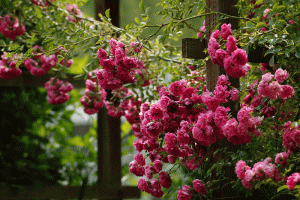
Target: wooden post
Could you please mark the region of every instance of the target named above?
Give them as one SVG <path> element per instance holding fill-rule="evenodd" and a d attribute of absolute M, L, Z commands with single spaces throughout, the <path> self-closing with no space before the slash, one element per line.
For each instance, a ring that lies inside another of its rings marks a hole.
<path fill-rule="evenodd" d="M 108 116 L 106 108 L 102 108 L 98 113 L 97 119 L 98 121 L 98 184 L 102 185 L 106 184 L 109 189 L 111 187 L 116 188 L 114 194 L 114 199 L 120 200 L 126 197 L 123 188 L 121 184 L 122 173 L 121 162 L 121 141 L 120 118 L 115 118 Z M 112 25 L 119 26 L 119 0 L 95 0 L 96 15 L 96 19 L 100 20 L 99 19 L 98 13 L 104 14 L 107 9 L 110 9 L 110 14 Z M 126 189 L 127 193 L 131 193 L 133 197 L 140 198 L 140 193 L 138 187 L 132 187 Z M 111 90 L 107 90 L 107 98 L 109 99 L 111 95 Z"/>
<path fill-rule="evenodd" d="M 238 14 L 237 10 L 233 6 L 237 4 L 237 0 L 207 0 L 206 2 L 206 6 L 212 10 L 216 12 L 219 12 L 235 16 L 239 15 Z M 218 77 L 222 74 L 226 74 L 225 71 L 224 67 L 221 67 L 215 64 L 214 65 L 210 59 L 206 64 L 207 89 L 210 91 L 214 91 L 214 89 L 216 85 Z M 218 16 L 216 14 L 214 15 L 207 15 L 205 20 L 206 26 L 206 27 L 210 26 L 214 27 L 211 30 L 215 27 L 217 23 L 216 21 Z M 222 21 L 222 23 L 230 23 L 232 29 L 237 29 L 238 27 L 238 20 L 236 19 L 230 18 L 232 19 L 227 19 Z M 230 77 L 230 81 L 232 86 L 239 88 L 239 79 L 237 78 L 235 79 Z M 207 32 L 207 39 L 209 40 L 210 34 L 211 36 L 212 31 Z M 205 12 L 209 12 L 208 8 Z"/>
<path fill-rule="evenodd" d="M 237 4 L 237 0 L 230 0 L 232 1 L 224 0 L 206 0 L 206 6 L 212 10 L 216 12 L 228 14 L 234 16 L 238 16 L 238 11 L 233 7 Z M 222 67 L 212 63 L 211 59 L 209 59 L 206 64 L 206 71 L 207 89 L 212 92 L 216 85 L 219 76 L 226 73 L 224 67 Z M 227 147 L 229 151 L 237 151 L 237 146 L 229 142 L 225 139 L 222 140 L 217 140 L 217 142 L 211 145 L 208 153 L 208 157 L 212 160 L 212 164 L 219 162 L 225 156 L 223 152 L 219 151 L 218 153 L 214 155 L 215 151 L 221 148 Z M 220 183 L 220 186 L 223 185 L 220 189 L 213 194 L 214 198 L 227 198 L 236 195 L 231 193 L 232 191 L 231 185 L 227 182 L 230 182 L 226 180 Z M 209 33 L 207 33 L 208 40 L 213 30 L 216 25 L 216 20 L 218 16 L 216 15 L 206 15 L 206 27 L 212 26 Z M 225 23 L 230 24 L 232 29 L 238 29 L 238 20 L 233 18 L 222 20 L 221 24 Z M 223 170 L 225 171 L 225 176 L 233 179 L 236 178 L 236 174 L 234 172 L 234 167 L 230 167 L 226 166 Z M 230 107 L 232 116 L 235 117 L 237 116 L 237 111 L 235 107 L 236 102 L 230 101 L 224 106 Z M 239 79 L 229 76 L 229 80 L 232 86 L 239 89 Z M 214 170 L 212 178 L 213 180 L 216 176 L 216 172 Z M 209 12 L 208 8 L 205 12 Z"/>
<path fill-rule="evenodd" d="M 207 0 L 206 3 L 207 8 L 206 12 L 209 13 L 211 9 L 213 11 L 230 15 L 234 16 L 238 16 L 238 12 L 233 5 L 237 5 L 237 0 Z M 223 157 L 224 157 L 224 153 L 220 151 L 218 153 L 214 154 L 216 150 L 221 149 L 227 147 L 229 151 L 235 151 L 238 146 L 233 144 L 229 142 L 225 139 L 221 140 L 217 140 L 214 144 L 210 145 L 208 152 L 208 157 L 212 165 L 215 163 L 220 162 Z M 210 92 L 214 91 L 219 75 L 226 74 L 224 67 L 219 66 L 215 64 L 214 65 L 210 59 L 206 63 L 206 74 L 207 88 Z M 199 43 L 196 45 L 203 45 L 200 40 L 187 38 L 183 40 L 182 44 L 183 50 L 183 57 L 190 58 L 199 59 L 203 58 L 203 52 L 199 53 L 199 55 L 195 55 L 195 52 L 198 52 L 199 47 L 195 48 L 195 43 Z M 213 195 L 214 198 L 227 198 L 235 195 L 230 193 L 232 190 L 230 185 L 227 180 L 220 182 L 220 190 L 215 192 Z M 209 40 L 211 34 L 217 23 L 217 14 L 212 15 L 207 15 L 205 20 L 206 26 L 210 31 L 207 32 L 207 40 Z M 227 167 L 225 166 L 223 170 L 225 171 L 225 176 L 234 179 L 236 178 L 236 174 L 234 172 L 234 167 Z M 236 106 L 236 102 L 230 101 L 223 106 L 230 107 L 232 116 L 236 117 L 237 113 Z M 230 23 L 232 29 L 238 29 L 238 20 L 231 18 L 222 21 L 221 23 Z M 237 78 L 228 77 L 232 87 L 239 88 L 239 79 Z M 212 180 L 216 178 L 215 170 L 212 170 Z"/>
<path fill-rule="evenodd" d="M 108 9 L 110 9 L 110 13 L 111 23 L 116 26 L 119 26 L 119 4 L 120 6 L 119 0 L 95 0 L 96 19 L 99 20 L 100 20 L 98 14 L 100 13 L 103 15 L 105 15 L 105 11 Z"/>
<path fill-rule="evenodd" d="M 98 138 L 98 185 L 104 184 L 110 186 L 114 186 L 118 188 L 115 192 L 119 197 L 115 199 L 122 200 L 121 183 L 121 177 L 122 179 L 121 170 L 121 148 L 120 119 L 111 117 L 107 113 L 107 108 L 102 108 L 98 113 L 97 117 L 98 123 L 98 132 L 97 130 Z M 104 15 L 106 10 L 110 8 L 110 14 L 112 21 L 111 21 L 113 25 L 118 26 L 119 24 L 119 0 L 95 0 L 96 15 L 96 19 L 99 20 L 98 12 Z M 108 92 L 108 99 L 110 95 L 111 97 L 110 91 L 106 91 Z"/>

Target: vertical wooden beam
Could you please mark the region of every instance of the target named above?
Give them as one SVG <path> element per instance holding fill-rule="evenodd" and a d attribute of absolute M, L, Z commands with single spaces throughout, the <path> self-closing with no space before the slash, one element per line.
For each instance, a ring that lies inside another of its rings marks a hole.
<path fill-rule="evenodd" d="M 110 9 L 110 17 L 112 20 L 112 24 L 116 26 L 119 26 L 119 8 L 120 4 L 119 0 L 95 0 L 96 18 L 98 21 L 99 19 L 98 13 L 99 14 L 100 12 L 103 16 L 104 15 L 106 10 L 109 9 Z"/>
<path fill-rule="evenodd" d="M 105 5 L 106 9 L 110 9 L 110 18 L 113 20 L 111 21 L 113 25 L 118 26 L 119 26 L 119 0 L 106 0 Z"/>
<path fill-rule="evenodd" d="M 212 10 L 218 12 L 236 16 L 238 15 L 238 11 L 233 7 L 237 4 L 237 0 L 206 0 L 206 6 Z M 226 73 L 224 68 L 212 63 L 210 58 L 206 64 L 206 71 L 207 89 L 212 92 L 213 92 L 217 82 L 219 76 Z M 208 156 L 212 162 L 212 164 L 219 162 L 225 156 L 223 152 L 219 151 L 216 155 L 215 152 L 216 150 L 221 149 L 227 147 L 229 151 L 236 151 L 237 146 L 229 142 L 225 139 L 221 140 L 217 140 L 217 142 L 211 145 L 208 152 Z M 220 182 L 220 190 L 213 193 L 214 198 L 226 198 L 236 196 L 230 192 L 232 192 L 231 184 L 226 180 Z M 206 27 L 212 27 L 208 33 L 208 39 L 216 25 L 218 16 L 216 15 L 207 15 L 205 21 L 206 19 Z M 236 174 L 234 172 L 234 167 L 230 167 L 224 166 L 225 176 L 232 179 L 236 178 Z M 230 23 L 232 29 L 238 29 L 238 20 L 232 18 L 221 21 L 221 23 Z M 236 118 L 237 111 L 235 108 L 235 102 L 231 101 L 224 106 L 230 107 L 232 116 Z M 239 79 L 228 76 L 232 86 L 239 88 Z M 212 179 L 216 179 L 216 172 L 212 170 Z M 209 12 L 208 8 L 206 12 Z"/>
<path fill-rule="evenodd" d="M 233 6 L 237 4 L 237 0 L 207 0 L 206 2 L 206 6 L 212 10 L 216 12 L 219 12 L 235 16 L 239 15 L 237 9 Z M 210 59 L 206 64 L 207 88 L 210 91 L 214 91 L 215 86 L 217 82 L 218 76 L 219 76 L 226 73 L 223 67 L 221 67 L 215 64 L 214 65 Z M 207 27 L 212 26 L 210 27 L 214 27 L 207 33 L 209 38 L 212 32 L 212 31 L 217 24 L 217 18 L 218 18 L 217 14 L 214 15 L 207 15 L 205 20 L 206 26 Z M 232 19 L 227 19 L 222 21 L 221 23 L 230 23 L 232 29 L 237 29 L 238 27 L 238 20 L 236 19 L 230 18 Z M 239 79 L 234 79 L 230 77 L 231 82 L 233 87 L 239 88 Z M 208 8 L 206 12 L 209 12 Z"/>
<path fill-rule="evenodd" d="M 120 119 L 111 117 L 107 113 L 107 108 L 101 108 L 98 114 L 98 144 L 98 184 L 115 185 L 119 185 L 121 190 L 121 147 L 120 126 Z M 119 190 L 115 192 L 120 192 Z"/>
<path fill-rule="evenodd" d="M 98 184 L 112 185 L 119 186 L 120 190 L 114 191 L 118 194 L 118 199 L 122 200 L 121 181 L 122 176 L 121 174 L 122 170 L 121 165 L 121 148 L 120 119 L 111 117 L 107 113 L 107 108 L 101 108 L 97 115 L 98 125 L 97 131 L 98 137 L 98 175 Z M 106 10 L 110 8 L 110 16 L 112 20 L 112 25 L 119 26 L 119 0 L 95 0 L 96 18 L 99 20 L 98 12 L 104 15 Z M 108 99 L 111 94 L 108 90 Z"/>

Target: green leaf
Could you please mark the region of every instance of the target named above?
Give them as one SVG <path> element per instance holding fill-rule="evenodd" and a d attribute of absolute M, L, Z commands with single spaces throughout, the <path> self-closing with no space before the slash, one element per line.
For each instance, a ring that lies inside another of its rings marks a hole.
<path fill-rule="evenodd" d="M 34 8 L 36 12 L 36 16 L 39 18 L 42 18 L 43 16 L 41 10 L 42 9 L 38 6 L 34 5 Z"/>
<path fill-rule="evenodd" d="M 290 168 L 286 170 L 286 173 L 290 172 L 294 166 L 294 164 L 292 164 L 288 167 Z M 292 123 L 292 125 L 293 125 L 293 124 Z"/>
<path fill-rule="evenodd" d="M 279 192 L 284 189 L 287 189 L 289 187 L 286 185 L 284 185 L 280 187 L 277 189 L 277 192 Z"/>
<path fill-rule="evenodd" d="M 109 18 L 110 18 L 110 9 L 107 9 L 105 12 L 106 17 Z"/>
<path fill-rule="evenodd" d="M 242 28 L 248 30 L 249 29 L 253 29 L 254 28 L 252 23 L 250 22 L 246 22 L 246 26 Z"/>
<path fill-rule="evenodd" d="M 282 5 L 278 6 L 274 12 L 277 13 L 278 13 L 284 10 L 285 8 L 286 10 L 286 6 L 285 5 Z"/>
<path fill-rule="evenodd" d="M 260 22 L 256 25 L 256 29 L 261 29 L 261 28 L 266 26 L 266 23 L 264 22 Z"/>
<path fill-rule="evenodd" d="M 138 17 L 135 17 L 135 21 L 138 25 L 140 22 L 140 21 Z"/>
<path fill-rule="evenodd" d="M 300 53 L 297 51 L 296 50 L 295 56 L 298 58 L 300 58 Z"/>
<path fill-rule="evenodd" d="M 265 56 L 274 52 L 274 51 L 273 47 L 272 49 L 268 49 L 265 53 L 264 56 Z"/>
<path fill-rule="evenodd" d="M 263 1 L 264 0 L 259 0 L 257 1 L 256 1 L 255 5 L 258 5 L 262 3 Z"/>
<path fill-rule="evenodd" d="M 2 46 L 6 46 L 6 44 L 4 40 L 0 40 L 0 45 Z"/>
<path fill-rule="evenodd" d="M 292 50 L 293 52 L 293 50 L 295 47 L 296 46 L 292 46 L 292 47 L 285 51 L 285 55 L 288 57 L 291 56 L 289 55 Z"/>
<path fill-rule="evenodd" d="M 295 189 L 299 189 L 300 187 L 300 185 L 297 185 L 293 188 Z"/>
<path fill-rule="evenodd" d="M 82 137 L 78 136 L 76 136 L 68 140 L 68 143 L 72 145 L 77 146 L 83 147 L 84 145 L 83 140 L 82 142 Z"/>
<path fill-rule="evenodd" d="M 141 0 L 139 4 L 139 7 L 141 11 L 145 12 L 144 4 L 143 0 Z"/>
<path fill-rule="evenodd" d="M 269 63 L 271 67 L 274 67 L 274 55 L 273 55 L 270 60 Z"/>

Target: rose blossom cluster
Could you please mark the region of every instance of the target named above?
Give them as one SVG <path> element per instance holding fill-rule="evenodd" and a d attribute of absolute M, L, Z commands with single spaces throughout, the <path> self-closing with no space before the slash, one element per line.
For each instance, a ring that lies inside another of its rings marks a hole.
<path fill-rule="evenodd" d="M 22 72 L 23 71 L 16 67 L 16 64 L 17 60 L 15 56 L 9 57 L 6 52 L 3 52 L 2 56 L 1 54 L 0 67 L 0 78 L 9 80 L 14 78 L 20 76 Z"/>
<path fill-rule="evenodd" d="M 113 117 L 118 118 L 125 115 L 125 110 L 130 109 L 128 108 L 133 106 L 131 105 L 129 105 L 131 97 L 133 97 L 133 92 L 127 88 L 123 87 L 112 90 L 111 91 L 112 97 L 106 101 L 105 102 L 105 106 L 108 111 L 108 114 Z"/>
<path fill-rule="evenodd" d="M 163 192 L 161 189 L 161 187 L 168 188 L 172 186 L 172 182 L 170 177 L 169 176 L 166 172 L 163 171 L 159 173 L 159 181 L 158 179 L 146 180 L 142 178 L 139 179 L 138 184 L 138 188 L 142 191 L 144 191 L 150 194 L 155 197 L 159 198 L 163 196 L 164 193 Z M 131 165 L 133 165 L 132 162 Z"/>
<path fill-rule="evenodd" d="M 246 162 L 245 162 L 241 160 L 236 164 L 236 168 L 235 169 L 237 176 L 241 179 L 243 186 L 251 190 L 253 182 L 256 181 L 264 180 L 269 178 L 278 181 L 280 181 L 284 179 L 279 171 L 278 167 L 274 164 L 272 163 L 272 159 L 269 157 L 264 160 L 265 161 L 260 161 L 254 164 L 252 170 L 251 167 L 247 166 Z"/>
<path fill-rule="evenodd" d="M 297 184 L 300 180 L 300 173 L 296 172 L 298 173 L 294 173 L 288 177 L 287 181 L 287 185 L 289 190 L 293 190 Z"/>
<path fill-rule="evenodd" d="M 143 78 L 144 83 L 146 82 L 147 76 L 142 74 L 142 70 L 145 70 L 144 64 L 141 60 L 137 60 L 136 57 L 128 55 L 129 49 L 125 48 L 124 44 L 112 38 L 110 41 L 111 52 L 111 56 L 108 57 L 107 53 L 104 49 L 100 48 L 97 55 L 99 59 L 100 64 L 103 68 L 96 74 L 99 81 L 100 86 L 105 89 L 116 89 L 122 87 L 123 84 L 128 83 L 132 83 L 137 81 L 135 77 L 136 73 Z M 136 50 L 135 44 L 133 47 Z M 144 84 L 143 86 L 148 85 Z"/>
<path fill-rule="evenodd" d="M 81 103 L 84 107 L 84 112 L 91 115 L 97 113 L 101 107 L 102 108 L 104 106 L 104 102 L 106 98 L 107 93 L 106 92 L 103 88 L 99 87 L 98 83 L 96 82 L 98 81 L 95 75 L 95 73 L 98 69 L 94 70 L 96 71 L 89 72 L 89 79 L 87 79 L 85 85 L 86 83 L 85 95 L 81 97 L 80 101 Z"/>
<path fill-rule="evenodd" d="M 285 97 L 288 97 L 292 95 L 294 91 L 292 87 L 288 85 L 288 86 L 279 85 L 278 81 L 282 82 L 283 81 L 282 77 L 287 77 L 285 70 L 278 69 L 276 74 L 275 76 L 279 80 L 272 84 L 269 83 L 270 77 L 274 76 L 270 74 L 264 74 L 263 76 L 263 80 L 258 84 L 258 79 L 253 82 L 247 89 L 247 93 L 248 93 L 244 98 L 242 104 L 242 106 L 247 106 L 251 107 L 255 109 L 254 112 L 256 112 L 260 116 L 260 112 L 264 118 L 273 117 L 277 111 L 275 107 L 271 105 L 270 107 L 269 102 L 271 98 L 270 97 L 275 98 L 277 98 L 277 94 L 279 97 L 283 97 L 282 103 L 284 103 L 286 99 Z M 281 111 L 283 112 L 280 112 L 281 118 L 280 116 L 281 121 L 286 115 L 286 118 L 290 118 L 291 114 Z M 256 108 L 260 106 L 264 106 L 264 107 L 258 111 Z M 278 88 L 277 92 L 272 91 L 272 88 Z M 263 100 L 265 96 L 269 97 L 269 98 L 270 99 Z M 281 71 L 285 72 L 283 73 L 277 73 Z M 279 87 L 274 87 L 274 85 L 276 85 Z M 258 89 L 260 89 L 260 92 L 258 92 Z M 269 93 L 273 92 L 273 94 Z M 259 84 L 261 85 L 258 87 Z"/>
<path fill-rule="evenodd" d="M 230 109 L 219 105 L 228 101 L 229 94 L 232 100 L 238 100 L 238 90 L 234 89 L 228 90 L 228 85 L 230 84 L 227 76 L 221 75 L 218 80 L 217 84 L 214 91 L 214 95 L 211 94 L 213 93 L 205 92 L 202 94 L 202 98 L 203 102 L 207 107 L 209 111 L 205 113 L 201 113 L 198 118 L 198 122 L 194 123 L 193 130 L 193 136 L 199 143 L 201 140 L 201 145 L 207 146 L 211 143 L 215 142 L 217 138 L 221 139 L 225 136 L 227 140 L 234 144 L 238 144 L 247 143 L 251 142 L 251 137 L 249 133 L 259 136 L 262 132 L 256 127 L 261 124 L 263 118 L 251 116 L 255 108 L 245 105 L 239 110 L 237 116 L 237 121 L 235 118 L 229 119 L 228 113 Z M 202 139 L 206 137 L 206 141 Z M 214 124 L 215 126 L 211 125 Z"/>
<path fill-rule="evenodd" d="M 0 16 L 0 32 L 6 37 L 12 40 L 16 40 L 16 37 L 24 34 L 25 32 L 25 27 L 22 22 L 20 23 L 18 19 L 14 16 L 10 15 L 6 15 L 3 17 Z"/>
<path fill-rule="evenodd" d="M 247 64 L 248 58 L 245 50 L 241 49 L 236 46 L 236 38 L 232 36 L 231 24 L 226 24 L 224 23 L 221 27 L 221 33 L 218 29 L 211 34 L 208 45 L 208 54 L 210 55 L 212 62 L 225 68 L 226 73 L 232 77 L 237 78 L 245 76 L 247 72 L 251 66 Z M 226 50 L 220 48 L 220 42 L 223 42 L 226 41 Z"/>
<path fill-rule="evenodd" d="M 47 7 L 49 4 L 50 3 L 46 0 L 32 0 L 32 2 L 36 5 L 43 7 Z M 50 1 L 54 1 L 56 0 L 52 0 Z"/>
<path fill-rule="evenodd" d="M 204 26 L 200 27 L 200 32 L 197 33 L 197 38 L 200 39 L 203 34 L 204 34 L 206 26 L 205 28 L 205 21 L 204 19 L 203 25 Z"/>
<path fill-rule="evenodd" d="M 24 64 L 31 74 L 35 76 L 40 76 L 45 74 L 49 72 L 50 68 L 54 67 L 58 59 L 57 59 L 55 55 L 51 55 L 48 57 L 45 55 L 44 54 L 42 47 L 41 47 L 37 45 L 33 47 L 33 58 L 29 58 L 24 61 Z"/>
<path fill-rule="evenodd" d="M 124 87 L 120 87 L 122 88 L 115 89 L 111 91 L 112 96 L 111 98 L 106 100 L 105 102 L 105 106 L 108 111 L 108 113 L 110 116 L 118 118 L 122 116 L 125 116 L 128 122 L 132 125 L 134 125 L 132 128 L 134 132 L 134 134 L 137 130 L 137 124 L 140 124 L 139 112 L 140 112 L 141 99 L 139 99 L 135 100 L 133 92 L 129 89 Z M 138 133 L 135 135 L 139 135 Z"/>
<path fill-rule="evenodd" d="M 158 90 L 160 98 L 158 102 L 151 104 L 146 102 L 141 105 L 141 122 L 140 129 L 142 137 L 133 143 L 138 152 L 144 150 L 149 153 L 149 157 L 153 164 L 148 164 L 144 166 L 135 164 L 135 162 L 131 164 L 131 172 L 139 177 L 145 175 L 150 183 L 153 175 L 159 173 L 163 163 L 170 163 L 174 164 L 177 160 L 184 166 L 190 170 L 194 170 L 198 168 L 204 157 L 206 156 L 205 147 L 216 142 L 217 138 L 220 139 L 226 138 L 235 144 L 250 142 L 251 139 L 250 132 L 257 136 L 261 133 L 256 126 L 260 124 L 262 119 L 258 117 L 253 117 L 251 113 L 253 108 L 243 107 L 238 114 L 239 125 L 233 117 L 234 122 L 230 121 L 228 113 L 230 109 L 219 105 L 227 102 L 229 97 L 237 100 L 238 92 L 236 89 L 230 89 L 227 75 L 221 75 L 218 80 L 213 94 L 205 90 L 202 95 L 198 95 L 196 89 L 189 86 L 185 80 L 176 81 L 170 84 L 169 88 L 165 87 L 158 87 Z M 164 145 L 159 145 L 159 138 L 164 138 Z"/>
<path fill-rule="evenodd" d="M 144 191 L 158 198 L 162 197 L 164 193 L 161 189 L 161 187 L 168 188 L 172 186 L 172 181 L 170 177 L 165 171 L 161 171 L 162 169 L 162 161 L 158 159 L 161 157 L 159 157 L 155 160 L 153 162 L 153 166 L 150 165 L 145 163 L 145 159 L 142 154 L 139 153 L 134 156 L 135 160 L 130 163 L 130 172 L 136 175 L 137 176 L 142 176 L 146 175 L 147 180 L 140 178 L 138 182 L 138 188 L 142 191 Z M 153 177 L 154 174 L 158 174 L 158 179 L 154 178 Z M 151 154 L 152 160 L 153 160 L 153 156 L 155 156 L 155 154 Z"/>
<path fill-rule="evenodd" d="M 140 117 L 142 121 L 140 129 L 143 136 L 136 141 L 135 140 L 134 145 L 139 152 L 145 150 L 149 153 L 149 157 L 153 164 L 148 164 L 144 166 L 135 164 L 138 162 L 131 162 L 131 172 L 138 176 L 146 175 L 147 181 L 141 178 L 139 181 L 139 188 L 157 197 L 163 195 L 163 193 L 160 189 L 160 186 L 167 188 L 171 186 L 172 182 L 168 174 L 162 170 L 163 163 L 175 163 L 178 157 L 181 157 L 182 164 L 191 169 L 194 169 L 198 167 L 200 160 L 196 157 L 188 162 L 186 157 L 194 155 L 194 151 L 192 147 L 189 147 L 191 130 L 189 120 L 194 121 L 201 109 L 192 107 L 196 103 L 201 103 L 201 96 L 196 94 L 196 89 L 188 86 L 186 82 L 182 80 L 171 84 L 168 91 L 166 87 L 159 87 L 158 90 L 160 97 L 159 102 L 150 106 L 148 102 L 141 105 L 141 113 Z M 161 148 L 158 142 L 158 135 L 162 132 L 166 132 L 164 140 L 165 140 L 165 147 Z M 166 156 L 160 155 L 161 152 L 166 152 L 170 154 Z M 159 179 L 152 178 L 155 174 L 159 174 Z M 196 145 L 199 152 L 195 153 L 199 154 L 201 147 Z M 173 134 L 177 131 L 177 135 Z"/>
<path fill-rule="evenodd" d="M 300 141 L 300 125 L 297 126 L 290 121 L 286 122 L 284 125 L 283 133 L 284 131 L 283 137 L 283 141 L 282 145 L 284 146 L 287 151 L 295 152 L 299 151 Z"/>
<path fill-rule="evenodd" d="M 74 4 L 68 4 L 67 9 L 69 13 L 74 14 L 72 15 L 68 15 L 68 21 L 75 23 L 77 23 L 81 21 L 81 19 L 77 17 L 83 17 L 83 14 L 76 4 L 72 5 Z M 72 16 L 75 15 L 77 16 Z"/>
<path fill-rule="evenodd" d="M 229 141 L 233 143 L 233 144 L 237 144 L 250 143 L 251 141 L 251 136 L 249 133 L 255 134 L 253 135 L 258 136 L 262 135 L 261 134 L 261 130 L 256 126 L 261 125 L 263 118 L 264 117 L 255 117 L 250 114 L 254 111 L 253 107 L 244 106 L 238 111 L 237 116 L 238 122 L 235 118 L 229 119 L 223 127 L 223 133 L 227 139 Z"/>
<path fill-rule="evenodd" d="M 282 152 L 277 154 L 275 158 L 275 163 L 277 164 L 281 164 L 282 167 L 285 168 L 290 164 L 287 162 L 288 157 L 290 153 L 290 151 L 287 152 Z"/>
<path fill-rule="evenodd" d="M 104 105 L 108 111 L 108 115 L 112 117 L 118 118 L 124 115 L 128 122 L 132 125 L 132 129 L 134 133 L 137 137 L 142 137 L 140 131 L 140 116 L 139 118 L 140 107 L 142 103 L 140 98 L 136 100 L 132 91 L 127 88 L 123 87 L 115 89 L 110 91 L 111 96 L 110 99 L 107 99 L 107 93 L 104 89 L 99 86 L 98 80 L 96 77 L 100 70 L 97 69 L 89 73 L 89 78 L 86 82 L 86 87 L 85 94 L 80 100 L 85 109 L 84 108 L 85 113 L 90 114 L 94 114 L 98 112 Z"/>
<path fill-rule="evenodd" d="M 283 70 L 280 68 L 276 70 L 275 75 L 275 76 L 270 73 L 266 73 L 262 76 L 262 80 L 259 82 L 258 89 L 258 94 L 264 97 L 267 97 L 271 99 L 275 99 L 279 97 L 279 98 L 284 99 L 291 98 L 294 94 L 294 90 L 292 86 L 288 85 L 282 85 L 278 84 L 281 83 L 288 78 L 288 74 L 286 70 Z"/>
<path fill-rule="evenodd" d="M 73 86 L 71 83 L 62 81 L 57 78 L 51 77 L 49 81 L 45 83 L 45 89 L 47 89 L 48 101 L 51 104 L 55 105 L 59 104 L 63 104 L 65 102 L 69 99 L 69 95 L 68 92 L 72 91 L 74 87 Z"/>
<path fill-rule="evenodd" d="M 192 181 L 194 189 L 190 188 L 192 187 L 188 185 L 183 185 L 181 190 L 178 191 L 178 195 L 177 196 L 178 200 L 189 200 L 191 199 L 194 192 L 195 191 L 199 194 L 206 195 L 207 192 L 205 186 L 200 179 L 196 179 Z"/>
<path fill-rule="evenodd" d="M 63 47 L 59 47 L 55 54 L 52 54 L 47 57 L 43 52 L 43 48 L 37 45 L 33 47 L 33 52 L 32 50 L 33 57 L 25 60 L 24 64 L 31 74 L 36 76 L 40 76 L 45 74 L 48 73 L 51 68 L 56 66 L 56 64 L 60 64 L 59 65 L 62 67 L 70 68 L 73 64 L 73 60 L 71 59 L 66 60 L 64 57 L 59 63 L 57 62 L 59 61 L 58 56 L 63 53 L 68 51 L 64 48 Z"/>

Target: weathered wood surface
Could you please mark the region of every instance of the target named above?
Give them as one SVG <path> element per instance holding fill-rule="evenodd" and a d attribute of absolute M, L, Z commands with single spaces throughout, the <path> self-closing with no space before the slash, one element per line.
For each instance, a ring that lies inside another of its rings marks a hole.
<path fill-rule="evenodd" d="M 182 56 L 183 58 L 200 59 L 204 59 L 206 56 L 207 58 L 207 53 L 204 52 L 204 49 L 207 48 L 207 40 L 203 40 L 192 38 L 185 38 L 183 39 L 182 40 Z"/>
<path fill-rule="evenodd" d="M 206 2 L 206 6 L 212 10 L 216 12 L 219 12 L 227 14 L 234 16 L 238 16 L 238 12 L 236 8 L 234 7 L 237 3 L 237 0 L 207 0 Z M 219 66 L 215 64 L 214 65 L 210 59 L 206 64 L 206 69 L 207 89 L 210 91 L 214 91 L 215 86 L 217 82 L 218 77 L 222 74 L 225 74 L 225 70 L 224 67 Z M 215 14 L 213 15 L 207 15 L 205 20 L 206 24 L 206 28 L 210 26 L 214 27 L 216 26 L 218 22 L 216 21 L 219 15 Z M 222 23 L 230 23 L 232 29 L 237 29 L 238 27 L 238 19 L 232 18 L 231 19 L 227 19 L 222 21 Z M 236 79 L 230 78 L 231 85 L 237 88 L 239 88 L 239 79 Z M 208 41 L 213 29 L 212 27 L 207 33 Z M 206 12 L 210 12 L 207 8 Z"/>
<path fill-rule="evenodd" d="M 98 113 L 97 119 L 98 121 L 98 127 L 97 131 L 98 135 L 98 175 L 98 185 L 115 185 L 121 187 L 122 170 L 121 163 L 121 141 L 120 118 L 115 118 L 108 116 L 106 108 L 102 108 Z M 119 0 L 95 0 L 96 13 L 101 13 L 103 16 L 107 9 L 110 9 L 110 16 L 112 20 L 112 24 L 119 27 Z M 105 199 L 116 199 L 120 200 L 124 198 L 129 197 L 128 194 L 132 198 L 140 198 L 140 190 L 136 187 L 127 187 L 126 192 L 127 196 L 119 192 L 121 191 L 116 190 L 109 195 L 105 195 Z M 108 90 L 108 99 L 111 94 Z M 96 18 L 99 20 L 98 14 L 96 14 Z"/>

